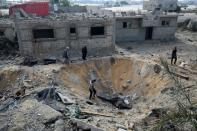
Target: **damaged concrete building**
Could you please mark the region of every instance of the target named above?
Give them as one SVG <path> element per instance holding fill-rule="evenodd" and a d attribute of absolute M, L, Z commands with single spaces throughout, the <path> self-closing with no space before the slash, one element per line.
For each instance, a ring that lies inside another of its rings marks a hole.
<path fill-rule="evenodd" d="M 23 18 L 16 21 L 17 32 L 19 43 L 19 47 L 21 54 L 26 55 L 33 56 L 39 58 L 55 56 L 61 56 L 63 53 L 63 51 L 67 46 L 70 47 L 70 51 L 72 56 L 81 56 L 81 48 L 86 45 L 88 49 L 88 55 L 96 56 L 105 55 L 111 54 L 114 50 L 115 37 L 114 32 L 115 32 L 114 27 L 115 22 L 113 18 L 105 16 L 97 16 L 85 13 L 86 14 L 79 14 L 75 13 L 73 14 L 62 14 L 62 16 L 55 17 L 41 18 Z"/>
<path fill-rule="evenodd" d="M 131 42 L 149 40 L 167 40 L 165 41 L 173 40 L 175 39 L 175 35 L 177 24 L 177 14 L 173 13 L 167 13 L 169 14 L 163 13 L 154 14 L 150 13 L 147 13 L 143 15 L 117 16 L 116 19 L 116 42 Z"/>
<path fill-rule="evenodd" d="M 72 57 L 76 57 L 81 56 L 81 49 L 83 46 L 87 46 L 89 56 L 96 56 L 109 55 L 113 53 L 115 48 L 115 43 L 128 42 L 135 42 L 147 40 L 162 40 L 167 41 L 175 39 L 175 35 L 177 24 L 177 17 L 178 17 L 176 13 L 163 13 L 162 11 L 148 12 L 144 14 L 132 15 L 118 15 L 109 11 L 98 8 L 92 8 L 88 7 L 90 8 L 86 8 L 86 12 L 77 13 L 75 12 L 68 12 L 54 15 L 54 16 L 41 17 L 17 18 L 15 22 L 16 31 L 19 43 L 19 48 L 22 55 L 33 56 L 39 58 L 58 56 L 56 57 L 62 56 L 64 49 L 68 46 L 72 49 L 70 50 Z"/>
<path fill-rule="evenodd" d="M 145 10 L 152 11 L 156 9 L 159 9 L 165 11 L 171 11 L 171 12 L 176 10 L 177 8 L 177 6 L 178 0 L 144 0 L 143 3 L 143 9 Z"/>

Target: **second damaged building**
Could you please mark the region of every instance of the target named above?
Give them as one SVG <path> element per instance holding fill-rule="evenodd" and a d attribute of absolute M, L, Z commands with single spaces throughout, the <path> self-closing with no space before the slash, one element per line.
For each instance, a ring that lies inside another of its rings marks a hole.
<path fill-rule="evenodd" d="M 148 13 L 141 15 L 131 15 L 117 16 L 116 19 L 116 42 L 132 42 L 148 40 L 162 40 L 167 41 L 176 39 L 175 38 L 175 34 L 177 26 L 177 17 L 178 17 L 176 13 L 166 13 L 158 12 L 156 13 Z"/>
<path fill-rule="evenodd" d="M 114 33 L 114 18 L 105 16 L 101 17 L 85 13 L 86 14 L 78 14 L 64 14 L 54 17 L 51 16 L 47 18 L 24 18 L 16 20 L 17 33 L 19 42 L 19 46 L 21 54 L 35 57 L 40 58 L 54 56 L 62 56 L 63 51 L 66 47 L 70 47 L 70 51 L 72 56 L 81 56 L 81 47 L 87 46 L 88 50 L 88 54 L 93 56 L 111 54 L 114 50 L 115 37 L 113 31 Z"/>

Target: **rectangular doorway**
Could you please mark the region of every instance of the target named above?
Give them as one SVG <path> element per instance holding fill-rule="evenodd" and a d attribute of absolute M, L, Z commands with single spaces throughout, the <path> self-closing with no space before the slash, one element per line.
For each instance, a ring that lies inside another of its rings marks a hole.
<path fill-rule="evenodd" d="M 147 27 L 146 30 L 146 34 L 145 39 L 148 40 L 152 40 L 153 31 L 153 27 Z"/>

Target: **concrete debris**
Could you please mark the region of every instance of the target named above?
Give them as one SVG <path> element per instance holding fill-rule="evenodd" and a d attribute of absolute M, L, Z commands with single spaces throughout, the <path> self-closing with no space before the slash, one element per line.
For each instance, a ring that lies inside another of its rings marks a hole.
<path fill-rule="evenodd" d="M 57 92 L 57 96 L 60 98 L 61 102 L 67 105 L 74 104 L 75 102 L 66 96 L 62 94 L 59 92 Z"/>
<path fill-rule="evenodd" d="M 171 131 L 175 130 L 174 131 L 178 130 L 175 126 L 175 125 L 170 122 L 167 122 L 167 124 L 166 122 L 162 128 L 162 130 L 173 130 Z"/>
<path fill-rule="evenodd" d="M 34 57 L 32 57 L 28 56 L 30 57 L 25 57 L 24 61 L 20 64 L 27 66 L 31 66 L 29 67 L 36 65 L 38 62 L 38 60 L 33 58 Z"/>
<path fill-rule="evenodd" d="M 82 121 L 76 119 L 72 119 L 73 125 L 74 130 L 78 130 L 76 131 L 80 130 L 85 131 L 83 130 L 96 131 L 105 131 L 103 130 L 98 128 L 92 125 L 86 123 Z"/>
<path fill-rule="evenodd" d="M 160 68 L 162 67 L 156 64 L 155 66 L 154 64 L 154 72 L 158 74 L 160 73 L 162 69 Z"/>
<path fill-rule="evenodd" d="M 46 58 L 48 59 L 43 59 L 43 61 L 44 65 L 53 64 L 55 64 L 57 62 L 56 58 Z"/>
<path fill-rule="evenodd" d="M 186 75 L 178 73 L 173 73 L 174 75 L 178 77 L 183 79 L 188 80 L 190 79 L 190 77 Z"/>
<path fill-rule="evenodd" d="M 0 104 L 0 112 L 7 111 L 5 110 L 11 109 L 17 107 L 17 101 L 13 98 L 8 98 L 8 99 L 4 101 L 1 103 Z"/>
<path fill-rule="evenodd" d="M 51 87 L 53 88 L 47 88 L 37 93 L 38 100 L 48 100 L 46 99 L 51 100 L 49 99 L 53 100 L 60 101 L 64 104 L 67 105 L 71 105 L 75 103 L 75 102 L 66 96 L 61 93 L 55 90 L 57 89 L 55 88 Z"/>
<path fill-rule="evenodd" d="M 83 110 L 82 110 L 80 114 L 83 115 L 83 114 L 90 115 L 98 116 L 111 117 L 115 117 L 111 114 L 104 114 L 96 112 L 89 111 Z"/>
<path fill-rule="evenodd" d="M 52 99 L 56 99 L 57 95 L 56 97 L 56 91 L 55 93 L 56 88 L 47 88 L 37 93 L 38 99 L 39 100 Z"/>
<path fill-rule="evenodd" d="M 126 129 L 118 128 L 118 130 L 116 131 L 128 131 Z"/>
<path fill-rule="evenodd" d="M 124 125 L 118 124 L 116 122 L 116 127 L 121 130 L 127 130 L 127 129 Z"/>
<path fill-rule="evenodd" d="M 64 121 L 65 120 L 60 119 L 56 121 L 55 124 L 55 130 L 53 131 L 64 131 L 65 130 Z"/>
<path fill-rule="evenodd" d="M 20 130 L 22 131 L 29 130 L 31 129 L 40 131 L 44 129 L 46 124 L 51 123 L 53 123 L 60 118 L 62 118 L 62 114 L 58 112 L 50 107 L 46 105 L 41 103 L 34 99 L 30 100 L 26 100 L 19 105 L 18 108 L 9 113 L 11 113 L 9 117 L 10 120 L 11 118 L 11 126 L 9 126 L 9 130 Z M 7 113 L 9 112 L 5 112 Z"/>
<path fill-rule="evenodd" d="M 191 19 L 187 26 L 187 28 L 193 31 L 197 31 L 197 19 Z"/>
<path fill-rule="evenodd" d="M 193 38 L 189 37 L 178 36 L 180 41 L 174 41 L 171 43 L 159 41 L 147 41 L 138 43 L 132 42 L 132 48 L 129 39 L 140 39 L 143 37 L 127 36 L 123 33 L 120 33 L 124 39 L 128 38 L 129 43 L 117 45 L 116 54 L 100 58 L 88 57 L 87 61 L 81 61 L 79 57 L 73 58 L 74 62 L 67 65 L 59 63 L 58 55 L 62 55 L 62 50 L 69 45 L 71 45 L 71 54 L 73 57 L 81 55 L 81 47 L 86 46 L 90 52 L 91 56 L 99 56 L 96 54 L 104 54 L 112 51 L 113 45 L 112 23 L 107 19 L 99 18 L 98 25 L 106 25 L 104 28 L 104 37 L 90 37 L 88 32 L 92 24 L 98 21 L 96 17 L 92 19 L 86 16 L 77 18 L 79 16 L 68 16 L 68 20 L 62 13 L 62 16 L 55 16 L 48 18 L 23 19 L 20 25 L 22 32 L 21 37 L 23 37 L 21 50 L 28 54 L 35 54 L 37 59 L 30 56 L 26 58 L 10 55 L 8 60 L 1 56 L 0 67 L 0 130 L 5 130 L 28 131 L 33 130 L 37 131 L 50 130 L 58 131 L 71 130 L 90 130 L 95 131 L 110 130 L 114 131 L 139 130 L 148 129 L 144 127 L 154 124 L 168 111 L 164 107 L 174 108 L 175 102 L 169 96 L 171 92 L 175 90 L 175 85 L 172 84 L 172 80 L 162 72 L 162 66 L 159 65 L 159 55 L 166 55 L 171 56 L 170 52 L 173 47 L 177 45 L 178 53 L 178 59 L 177 63 L 181 63 L 180 67 L 175 65 L 170 66 L 178 77 L 181 77 L 187 92 L 195 93 L 190 96 L 195 98 L 196 94 L 195 88 L 196 76 L 196 47 L 192 45 L 196 43 L 195 33 Z M 40 25 L 47 24 L 52 25 L 53 31 L 47 28 L 48 33 L 55 31 L 55 36 L 57 32 L 58 38 L 50 38 L 43 41 L 32 37 L 33 25 L 40 27 Z M 127 22 L 124 26 L 129 27 L 123 30 L 135 30 L 135 34 L 146 31 L 138 32 L 138 22 L 148 27 L 155 23 L 148 22 L 140 17 L 126 16 L 120 18 L 119 26 L 122 28 L 124 20 L 132 19 L 132 21 L 138 20 L 132 24 Z M 87 101 L 88 95 L 88 81 L 91 79 L 97 79 L 98 81 L 95 86 L 97 93 L 97 97 L 91 101 Z M 70 39 L 66 34 L 65 28 L 68 24 L 63 22 L 65 18 L 68 23 L 76 22 L 70 25 L 72 31 L 79 35 L 71 35 Z M 168 15 L 161 14 L 164 21 L 156 24 L 164 24 L 163 30 L 167 29 L 168 22 L 166 22 Z M 162 127 L 165 129 L 174 129 L 174 123 L 167 123 Z M 168 32 L 171 36 L 165 35 L 167 38 L 174 37 L 174 29 L 171 33 L 171 28 L 170 26 Z M 159 35 L 164 36 L 158 33 L 153 33 L 154 39 Z M 25 60 L 20 66 L 17 61 Z M 190 110 L 196 112 L 196 106 Z M 158 32 L 160 32 L 162 27 L 158 26 Z M 52 79 L 57 82 L 49 84 Z M 190 124 L 185 127 L 190 129 Z M 183 32 L 190 34 L 188 30 Z M 154 17 L 149 17 L 154 19 L 158 19 Z M 39 60 L 43 60 L 41 64 Z M 162 33 L 166 34 L 164 30 Z"/>
<path fill-rule="evenodd" d="M 132 107 L 132 106 L 128 100 L 127 97 L 119 95 L 115 95 L 117 94 L 110 96 L 109 95 L 109 94 L 104 93 L 100 93 L 96 96 L 99 98 L 105 101 L 107 101 L 111 103 L 116 107 L 120 109 L 131 109 Z"/>
<path fill-rule="evenodd" d="M 27 100 L 21 104 L 19 108 L 19 110 L 26 112 L 31 111 L 35 111 L 36 114 L 34 114 L 40 116 L 41 121 L 44 123 L 48 123 L 54 121 L 55 121 L 59 118 L 62 117 L 62 114 L 58 112 L 50 107 L 44 104 L 40 103 L 36 100 Z"/>

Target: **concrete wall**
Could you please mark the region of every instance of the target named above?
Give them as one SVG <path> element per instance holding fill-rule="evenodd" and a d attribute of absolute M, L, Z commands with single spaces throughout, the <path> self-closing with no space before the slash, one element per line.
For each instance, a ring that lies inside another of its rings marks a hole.
<path fill-rule="evenodd" d="M 145 28 L 142 28 L 142 19 L 136 18 L 126 18 L 122 19 L 117 19 L 116 22 L 116 42 L 128 42 L 137 41 L 141 41 L 145 40 Z M 126 22 L 131 23 L 131 27 L 125 28 L 123 28 L 123 22 Z"/>
<path fill-rule="evenodd" d="M 58 7 L 59 10 L 65 13 L 76 13 L 87 12 L 87 10 L 85 6 L 74 6 L 70 7 Z"/>
<path fill-rule="evenodd" d="M 143 8 L 144 10 L 148 10 L 150 11 L 156 9 L 154 8 L 159 8 L 163 10 L 164 11 L 172 11 L 176 10 L 177 6 L 178 0 L 144 0 L 143 4 Z"/>
<path fill-rule="evenodd" d="M 171 40 L 175 39 L 175 35 L 177 24 L 177 17 L 174 17 L 170 18 L 166 17 L 164 18 L 160 18 L 160 25 L 156 27 L 154 27 L 153 32 L 153 39 L 156 40 Z M 162 21 L 169 21 L 169 25 L 162 25 Z"/>
<path fill-rule="evenodd" d="M 156 24 L 152 24 L 150 26 L 146 26 L 147 24 L 142 23 L 147 21 L 144 21 L 144 18 L 132 18 L 134 17 L 126 18 L 124 17 L 116 19 L 116 42 L 128 42 L 143 41 L 145 40 L 146 32 L 146 28 L 149 27 L 153 27 L 153 31 L 152 38 L 154 40 L 171 40 L 175 38 L 175 34 L 177 25 L 177 17 L 158 16 L 158 19 L 156 20 Z M 133 23 L 131 25 L 131 27 L 125 28 L 123 28 L 123 27 L 123 22 Z M 169 25 L 162 25 L 162 21 L 166 21 L 169 22 Z M 151 20 L 149 21 L 151 22 Z M 152 21 L 154 23 L 153 20 Z"/>
<path fill-rule="evenodd" d="M 81 55 L 81 48 L 86 45 L 88 49 L 88 55 L 104 55 L 111 54 L 114 50 L 114 33 L 113 35 L 114 29 L 113 30 L 114 24 L 114 20 L 112 19 L 99 19 L 93 20 L 95 19 L 89 20 L 91 19 L 79 20 L 69 20 L 71 21 L 65 20 L 51 20 L 42 19 L 38 20 L 21 20 L 17 22 L 16 23 L 18 39 L 19 39 L 19 47 L 22 55 L 29 55 L 41 58 L 45 57 L 56 56 L 62 56 L 64 48 L 65 49 L 68 45 L 71 49 L 71 55 L 73 56 L 77 56 Z M 33 37 L 32 30 L 39 28 L 44 28 L 54 29 L 54 32 L 55 38 L 45 39 L 34 39 Z M 91 26 L 96 26 L 99 25 L 103 25 L 105 28 L 105 35 L 101 36 L 94 36 L 94 37 L 90 35 L 90 30 Z M 76 28 L 76 37 L 71 37 L 69 32 L 71 26 L 77 27 Z"/>
<path fill-rule="evenodd" d="M 154 27 L 153 30 L 153 38 L 151 39 L 156 40 L 168 40 L 166 41 L 170 40 L 174 40 L 175 38 L 176 27 Z"/>

